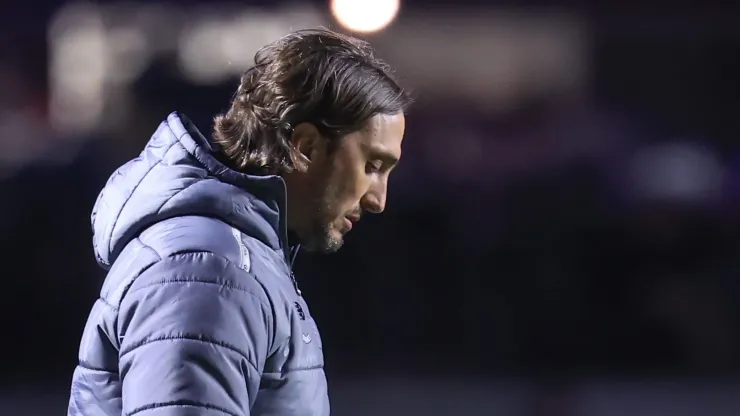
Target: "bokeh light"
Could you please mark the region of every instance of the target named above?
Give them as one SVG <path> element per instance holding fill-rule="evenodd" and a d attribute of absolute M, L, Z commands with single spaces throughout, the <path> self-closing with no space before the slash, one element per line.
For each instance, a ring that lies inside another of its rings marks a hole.
<path fill-rule="evenodd" d="M 400 0 L 332 0 L 331 5 L 331 11 L 338 23 L 347 29 L 354 32 L 367 33 L 376 32 L 381 30 L 388 26 L 395 18 L 400 8 Z"/>

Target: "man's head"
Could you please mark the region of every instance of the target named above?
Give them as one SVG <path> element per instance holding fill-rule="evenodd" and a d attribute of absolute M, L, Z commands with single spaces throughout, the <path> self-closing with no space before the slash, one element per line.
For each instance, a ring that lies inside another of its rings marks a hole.
<path fill-rule="evenodd" d="M 308 30 L 293 33 L 261 49 L 255 56 L 255 65 L 245 73 L 229 111 L 215 119 L 214 139 L 222 145 L 232 167 L 242 171 L 259 174 L 276 174 L 284 177 L 288 190 L 288 226 L 309 251 L 335 252 L 343 244 L 343 236 L 364 212 L 381 213 L 385 206 L 388 176 L 400 158 L 405 126 L 404 114 L 411 102 L 410 97 L 396 82 L 386 64 L 375 58 L 369 45 L 357 39 L 326 30 Z"/>

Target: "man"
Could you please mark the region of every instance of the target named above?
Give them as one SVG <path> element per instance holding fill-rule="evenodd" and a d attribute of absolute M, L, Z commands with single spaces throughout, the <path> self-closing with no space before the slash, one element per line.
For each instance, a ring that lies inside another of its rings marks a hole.
<path fill-rule="evenodd" d="M 141 154 L 114 173 L 99 196 L 92 214 L 95 252 L 99 263 L 109 271 L 98 300 L 93 307 L 81 341 L 78 365 L 72 383 L 68 415 L 128 415 L 151 416 L 189 415 L 329 415 L 329 404 L 320 336 L 290 269 L 299 244 L 310 250 L 328 253 L 341 248 L 343 237 L 365 212 L 380 213 L 384 209 L 389 174 L 401 156 L 405 111 L 411 100 L 366 43 L 325 30 L 294 32 L 257 52 L 254 66 L 245 73 L 228 112 L 216 118 L 212 139 L 206 139 L 183 114 L 173 113 L 161 124 Z"/>

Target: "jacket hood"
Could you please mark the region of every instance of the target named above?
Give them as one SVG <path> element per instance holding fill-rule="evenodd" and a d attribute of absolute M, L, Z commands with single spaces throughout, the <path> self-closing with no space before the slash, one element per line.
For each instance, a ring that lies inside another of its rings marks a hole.
<path fill-rule="evenodd" d="M 204 137 L 186 116 L 174 111 L 163 121 L 138 157 L 128 162 L 114 172 L 97 198 L 91 217 L 93 232 L 93 245 L 98 264 L 108 269 L 127 244 L 149 226 L 169 218 L 193 215 L 215 217 L 235 227 L 244 233 L 287 255 L 287 231 L 285 215 L 286 193 L 284 181 L 278 176 L 260 176 L 243 174 L 227 167 L 214 156 L 217 147 Z"/>

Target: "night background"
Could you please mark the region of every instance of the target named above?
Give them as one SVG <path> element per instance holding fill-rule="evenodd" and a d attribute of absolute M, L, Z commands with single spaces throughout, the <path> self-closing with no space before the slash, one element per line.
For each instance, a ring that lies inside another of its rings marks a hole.
<path fill-rule="evenodd" d="M 32 0 L 0 5 L 0 239 L 2 342 L 0 361 L 0 415 L 64 415 L 82 329 L 105 276 L 93 256 L 90 214 L 97 194 L 116 167 L 137 155 L 160 122 L 174 109 L 186 113 L 205 134 L 210 131 L 213 115 L 226 109 L 241 72 L 248 67 L 257 48 L 296 28 L 325 26 L 367 38 L 419 99 L 408 115 L 403 161 L 391 178 L 386 213 L 362 220 L 339 253 L 328 256 L 300 254 L 295 268 L 299 284 L 322 333 L 333 415 L 689 416 L 740 416 L 740 135 L 740 8 L 736 2 L 689 2 L 405 0 L 390 25 L 367 33 L 352 32 L 381 19 L 384 2 L 378 0 L 359 22 L 332 12 L 328 1 L 156 2 L 76 2 Z"/>

